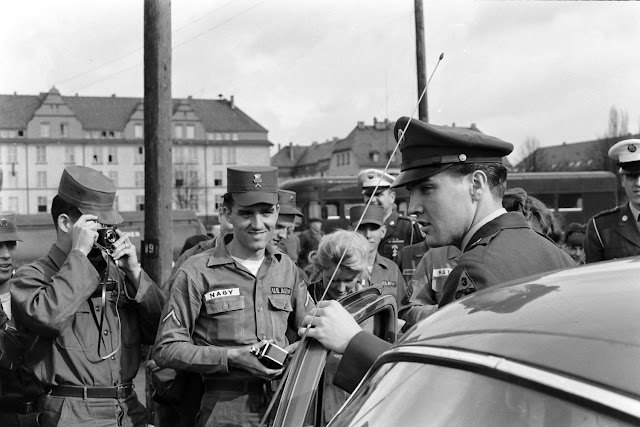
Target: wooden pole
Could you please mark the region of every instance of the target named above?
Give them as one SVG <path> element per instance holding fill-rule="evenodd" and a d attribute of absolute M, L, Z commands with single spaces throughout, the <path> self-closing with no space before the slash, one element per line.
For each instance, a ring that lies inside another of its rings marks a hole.
<path fill-rule="evenodd" d="M 424 25 L 424 13 L 422 0 L 414 0 L 414 4 L 416 43 L 416 57 L 417 73 L 418 99 L 427 85 L 425 50 Z M 419 119 L 425 122 L 429 122 L 428 113 L 428 95 L 426 92 L 419 105 L 418 111 Z"/>
<path fill-rule="evenodd" d="M 144 0 L 144 128 L 145 150 L 145 218 L 144 239 L 142 250 L 142 265 L 145 271 L 155 282 L 158 286 L 163 286 L 169 277 L 172 265 L 172 155 L 171 124 L 172 114 L 171 71 L 171 0 Z M 150 422 L 157 422 L 155 406 L 151 398 L 150 374 L 147 369 L 147 397 L 146 402 L 150 415 Z"/>

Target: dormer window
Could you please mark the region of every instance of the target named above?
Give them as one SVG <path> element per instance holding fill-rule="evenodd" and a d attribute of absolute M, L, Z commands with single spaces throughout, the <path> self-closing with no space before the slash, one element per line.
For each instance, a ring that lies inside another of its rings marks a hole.
<path fill-rule="evenodd" d="M 375 163 L 379 162 L 380 153 L 376 150 L 372 151 L 369 154 L 371 161 Z"/>

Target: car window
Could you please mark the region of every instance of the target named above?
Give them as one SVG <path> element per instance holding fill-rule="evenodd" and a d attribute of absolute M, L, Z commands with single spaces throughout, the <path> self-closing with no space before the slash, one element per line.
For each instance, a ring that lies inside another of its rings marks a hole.
<path fill-rule="evenodd" d="M 473 372 L 439 365 L 408 361 L 383 364 L 354 394 L 348 403 L 332 421 L 330 425 L 351 426 L 381 425 L 486 426 L 506 425 L 511 426 L 622 426 L 631 425 L 591 408 L 586 408 L 576 404 L 525 386 Z"/>

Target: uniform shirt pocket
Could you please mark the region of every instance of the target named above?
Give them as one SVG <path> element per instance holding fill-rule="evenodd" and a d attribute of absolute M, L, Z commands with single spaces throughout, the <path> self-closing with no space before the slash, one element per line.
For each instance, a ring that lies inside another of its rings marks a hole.
<path fill-rule="evenodd" d="M 245 297 L 241 295 L 228 296 L 213 298 L 204 302 L 205 309 L 208 316 L 207 327 L 207 335 L 209 340 L 212 344 L 223 343 L 231 344 L 244 342 L 246 330 L 245 321 Z"/>
<path fill-rule="evenodd" d="M 66 328 L 56 339 L 56 343 L 61 347 L 68 350 L 89 352 L 97 350 L 98 338 L 99 333 L 92 314 L 89 310 L 79 309 L 74 315 L 70 328 Z"/>
<path fill-rule="evenodd" d="M 269 312 L 271 319 L 273 330 L 274 338 L 283 337 L 287 329 L 288 321 L 290 315 L 293 310 L 293 306 L 289 297 L 277 296 L 272 295 L 268 297 L 269 305 Z"/>

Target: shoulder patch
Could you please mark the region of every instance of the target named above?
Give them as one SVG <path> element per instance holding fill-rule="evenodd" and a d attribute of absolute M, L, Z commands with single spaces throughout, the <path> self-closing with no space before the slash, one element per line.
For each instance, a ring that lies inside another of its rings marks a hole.
<path fill-rule="evenodd" d="M 455 295 L 456 300 L 475 292 L 477 290 L 473 281 L 469 276 L 466 270 L 467 269 L 463 269 L 458 279 Z"/>

